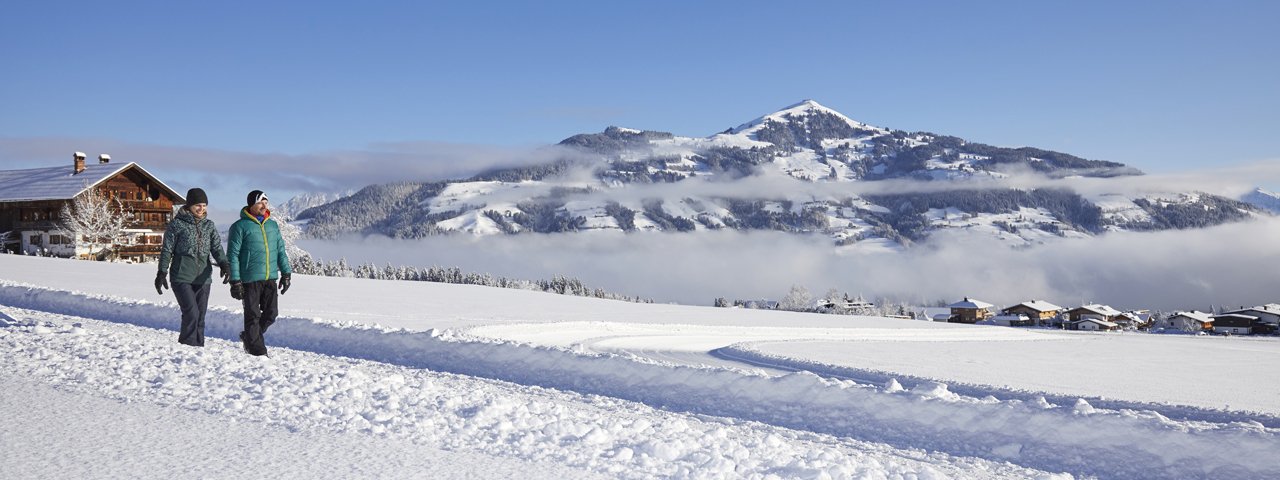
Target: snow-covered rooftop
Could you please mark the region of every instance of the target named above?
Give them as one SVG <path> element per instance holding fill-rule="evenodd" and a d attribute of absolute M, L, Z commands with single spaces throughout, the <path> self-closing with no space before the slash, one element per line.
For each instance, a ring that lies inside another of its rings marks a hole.
<path fill-rule="evenodd" d="M 947 306 L 950 308 L 977 309 L 983 309 L 992 307 L 994 305 L 975 299 L 971 299 L 966 297 L 963 301 L 957 302 Z"/>
<path fill-rule="evenodd" d="M 1095 304 L 1089 304 L 1077 308 L 1074 310 L 1086 310 L 1095 313 L 1107 316 L 1117 316 L 1123 313 L 1107 305 Z"/>
<path fill-rule="evenodd" d="M 1040 300 L 1035 300 L 1027 302 L 1023 302 L 1013 307 L 1024 306 L 1038 312 L 1044 312 L 1061 310 L 1064 308 L 1048 302 Z"/>
<path fill-rule="evenodd" d="M 1185 311 L 1183 312 L 1179 312 L 1169 318 L 1184 317 L 1189 318 L 1204 323 L 1212 323 L 1213 321 L 1212 317 L 1207 312 L 1191 311 Z"/>
<path fill-rule="evenodd" d="M 51 200 L 64 200 L 72 198 L 89 188 L 131 167 L 135 167 L 181 201 L 182 196 L 134 162 L 120 164 L 102 163 L 84 165 L 84 170 L 76 174 L 71 165 L 18 170 L 0 170 L 0 202 Z"/>
<path fill-rule="evenodd" d="M 1226 318 L 1235 319 L 1244 319 L 1252 321 L 1254 320 L 1258 320 L 1258 317 L 1250 315 L 1246 315 L 1237 313 L 1230 313 L 1226 314 L 1212 315 L 1212 319 L 1222 319 Z"/>

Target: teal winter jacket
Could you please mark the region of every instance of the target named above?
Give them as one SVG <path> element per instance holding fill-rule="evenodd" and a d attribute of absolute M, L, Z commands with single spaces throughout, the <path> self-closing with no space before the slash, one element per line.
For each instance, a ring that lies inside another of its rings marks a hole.
<path fill-rule="evenodd" d="M 181 209 L 167 225 L 164 232 L 159 264 L 159 272 L 168 272 L 171 283 L 206 284 L 211 283 L 212 271 L 210 255 L 218 265 L 227 262 L 220 236 L 214 222 L 205 218 L 197 218 L 185 209 Z"/>
<path fill-rule="evenodd" d="M 248 212 L 247 207 L 241 210 L 240 219 L 229 228 L 227 252 L 230 265 L 230 281 L 251 282 L 277 279 L 280 274 L 291 274 L 291 268 L 278 224 L 270 218 L 270 211 L 266 213 L 265 218 L 261 221 Z"/>

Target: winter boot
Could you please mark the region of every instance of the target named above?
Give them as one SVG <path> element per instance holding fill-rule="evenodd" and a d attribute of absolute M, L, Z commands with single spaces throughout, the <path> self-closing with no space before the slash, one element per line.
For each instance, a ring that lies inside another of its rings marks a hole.
<path fill-rule="evenodd" d="M 241 340 L 243 349 L 246 353 L 250 353 L 249 344 L 246 335 L 244 331 L 239 333 L 239 339 Z"/>

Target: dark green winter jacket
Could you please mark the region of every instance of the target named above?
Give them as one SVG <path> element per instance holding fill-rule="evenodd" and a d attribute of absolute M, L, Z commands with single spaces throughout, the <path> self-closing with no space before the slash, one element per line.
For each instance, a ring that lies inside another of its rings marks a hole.
<path fill-rule="evenodd" d="M 250 214 L 247 207 L 241 210 L 241 218 L 232 225 L 229 231 L 227 251 L 231 267 L 230 277 L 231 281 L 250 282 L 278 279 L 279 274 L 291 274 L 291 267 L 285 251 L 285 245 L 280 233 L 278 224 L 270 218 L 270 211 L 267 212 L 264 219 L 260 221 Z"/>
<path fill-rule="evenodd" d="M 159 265 L 159 272 L 168 272 L 171 283 L 206 284 L 211 283 L 212 265 L 216 263 L 220 264 L 228 261 L 222 245 L 222 241 L 214 222 L 205 218 L 198 219 L 186 209 L 181 209 L 167 225 L 164 233 Z M 214 263 L 210 263 L 209 256 L 213 255 Z"/>

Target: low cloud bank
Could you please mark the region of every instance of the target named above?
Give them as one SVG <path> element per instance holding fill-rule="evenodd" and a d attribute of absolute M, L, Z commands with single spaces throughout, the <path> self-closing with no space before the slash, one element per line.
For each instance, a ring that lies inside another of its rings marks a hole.
<path fill-rule="evenodd" d="M 804 285 L 817 296 L 830 288 L 870 297 L 889 296 L 917 304 L 972 296 L 1001 306 L 1038 298 L 1068 307 L 1093 301 L 1121 308 L 1192 309 L 1280 302 L 1280 270 L 1270 267 L 1280 264 L 1280 217 L 1262 219 L 1198 230 L 1107 234 L 1088 239 L 1064 240 L 1028 249 L 1013 249 L 992 242 L 986 234 L 940 231 L 928 241 L 902 253 L 838 254 L 827 237 L 805 237 L 773 232 L 634 233 L 593 233 L 483 237 L 446 236 L 415 240 L 396 240 L 383 237 L 353 238 L 330 241 L 307 240 L 301 245 L 322 259 L 346 258 L 349 262 L 425 266 L 456 266 L 468 271 L 531 279 L 567 275 L 612 292 L 680 303 L 708 305 L 718 296 L 731 299 L 782 298 L 793 284 Z"/>
<path fill-rule="evenodd" d="M 70 164 L 73 150 L 83 151 L 94 157 L 101 152 L 111 154 L 114 162 L 137 162 L 181 192 L 193 185 L 212 190 L 247 191 L 256 188 L 281 193 L 279 202 L 294 194 L 308 192 L 339 192 L 370 185 L 406 181 L 432 181 L 465 178 L 490 169 L 549 163 L 561 158 L 581 156 L 577 152 L 556 146 L 529 147 L 525 148 L 437 142 L 408 142 L 375 144 L 361 150 L 289 153 L 258 153 L 194 147 L 141 144 L 109 139 L 48 137 L 36 138 L 0 138 L 0 157 L 14 164 L 5 168 L 34 168 Z"/>

